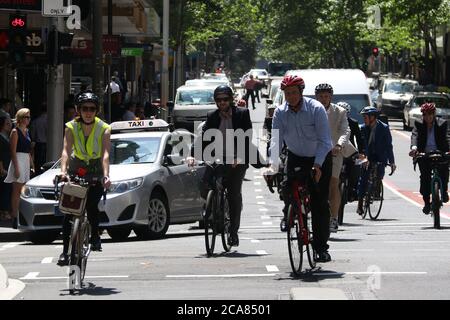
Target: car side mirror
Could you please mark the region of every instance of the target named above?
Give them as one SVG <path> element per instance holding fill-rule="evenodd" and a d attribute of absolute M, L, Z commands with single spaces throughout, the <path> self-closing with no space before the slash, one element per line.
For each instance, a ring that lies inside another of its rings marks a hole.
<path fill-rule="evenodd" d="M 267 99 L 266 102 L 268 105 L 272 105 L 273 104 L 273 100 Z"/>
<path fill-rule="evenodd" d="M 48 170 L 57 162 L 55 161 L 49 161 L 51 162 L 47 162 L 41 166 L 41 172 L 43 172 Z"/>

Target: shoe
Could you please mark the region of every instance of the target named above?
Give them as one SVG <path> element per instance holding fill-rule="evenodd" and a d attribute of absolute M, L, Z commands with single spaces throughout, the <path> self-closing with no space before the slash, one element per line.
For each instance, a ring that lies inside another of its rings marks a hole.
<path fill-rule="evenodd" d="M 443 200 L 442 198 L 443 203 L 447 203 L 449 200 L 449 196 L 446 190 L 443 194 Z"/>
<path fill-rule="evenodd" d="M 315 261 L 318 262 L 325 263 L 331 261 L 331 257 L 327 250 L 323 252 L 317 253 L 316 258 L 315 256 Z"/>
<path fill-rule="evenodd" d="M 364 211 L 363 206 L 363 202 L 362 200 L 358 200 L 358 206 L 357 211 L 358 215 L 363 215 Z"/>
<path fill-rule="evenodd" d="M 425 203 L 425 205 L 422 210 L 423 213 L 427 215 L 430 214 L 431 208 L 431 207 L 430 203 Z"/>
<path fill-rule="evenodd" d="M 58 262 L 57 260 L 57 265 L 60 266 L 67 266 L 69 262 L 69 259 L 67 254 L 63 252 L 59 257 Z"/>
<path fill-rule="evenodd" d="M 286 218 L 282 218 L 280 224 L 280 228 L 281 232 L 287 232 L 288 230 Z"/>
<path fill-rule="evenodd" d="M 91 250 L 94 251 L 102 251 L 101 241 L 100 237 L 96 238 L 91 238 Z"/>
<path fill-rule="evenodd" d="M 330 232 L 335 233 L 338 231 L 338 222 L 336 218 L 331 218 L 330 223 Z"/>
<path fill-rule="evenodd" d="M 234 247 L 238 247 L 239 245 L 239 239 L 237 234 L 233 235 L 230 235 L 228 238 L 227 242 L 229 246 Z"/>

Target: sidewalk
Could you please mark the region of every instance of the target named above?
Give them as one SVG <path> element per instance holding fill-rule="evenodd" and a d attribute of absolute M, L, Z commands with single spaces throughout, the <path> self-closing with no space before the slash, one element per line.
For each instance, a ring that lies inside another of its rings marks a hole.
<path fill-rule="evenodd" d="M 16 229 L 11 228 L 11 224 L 10 222 L 0 221 L 0 243 L 5 242 L 19 242 L 26 241 L 26 234 Z"/>

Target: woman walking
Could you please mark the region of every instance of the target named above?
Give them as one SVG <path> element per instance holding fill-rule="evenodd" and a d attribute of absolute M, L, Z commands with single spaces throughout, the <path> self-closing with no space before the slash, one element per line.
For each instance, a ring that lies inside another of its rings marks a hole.
<path fill-rule="evenodd" d="M 4 183 L 12 183 L 11 206 L 11 215 L 13 219 L 13 228 L 17 228 L 17 220 L 21 189 L 25 183 L 30 180 L 30 167 L 34 172 L 34 166 L 31 154 L 31 139 L 29 133 L 28 127 L 30 123 L 30 110 L 26 108 L 22 108 L 17 111 L 16 116 L 16 127 L 11 131 L 10 140 L 11 163 L 10 163 L 7 176 Z"/>

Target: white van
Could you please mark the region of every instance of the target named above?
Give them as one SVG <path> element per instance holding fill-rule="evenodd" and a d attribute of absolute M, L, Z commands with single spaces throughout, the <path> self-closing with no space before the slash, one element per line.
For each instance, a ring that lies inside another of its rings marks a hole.
<path fill-rule="evenodd" d="M 315 88 L 318 84 L 327 83 L 332 86 L 334 92 L 332 102 L 335 103 L 342 101 L 344 101 L 350 104 L 352 108 L 351 113 L 351 117 L 357 120 L 361 123 L 363 122 L 361 115 L 359 113 L 364 107 L 372 105 L 370 93 L 365 74 L 360 69 L 305 69 L 301 70 L 291 70 L 287 71 L 286 75 L 297 75 L 303 78 L 305 82 L 305 88 L 303 95 L 307 97 L 315 98 Z M 273 103 L 277 105 L 284 103 L 284 95 L 279 91 Z"/>

